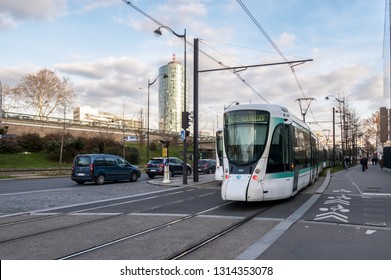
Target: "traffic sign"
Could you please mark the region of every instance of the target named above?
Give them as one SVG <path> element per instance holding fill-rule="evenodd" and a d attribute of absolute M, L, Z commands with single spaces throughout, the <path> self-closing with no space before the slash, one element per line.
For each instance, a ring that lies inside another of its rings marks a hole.
<path fill-rule="evenodd" d="M 185 139 L 185 130 L 181 130 L 180 134 L 180 138 L 183 142 Z"/>

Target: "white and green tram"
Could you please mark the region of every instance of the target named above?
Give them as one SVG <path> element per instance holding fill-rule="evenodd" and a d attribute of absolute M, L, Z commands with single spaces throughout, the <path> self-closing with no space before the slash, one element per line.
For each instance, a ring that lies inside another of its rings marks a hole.
<path fill-rule="evenodd" d="M 223 137 L 224 141 L 223 154 L 223 162 L 224 170 L 221 195 L 223 200 L 246 201 L 262 201 L 284 199 L 292 196 L 302 189 L 315 181 L 318 177 L 322 169 L 318 140 L 311 131 L 308 125 L 293 115 L 283 106 L 268 104 L 246 104 L 227 108 L 224 113 Z"/>
<path fill-rule="evenodd" d="M 223 179 L 224 170 L 223 165 L 223 144 L 224 146 L 223 137 L 223 129 L 219 128 L 218 128 L 216 132 L 215 139 L 215 149 L 216 165 L 215 180 L 220 181 L 224 180 Z"/>

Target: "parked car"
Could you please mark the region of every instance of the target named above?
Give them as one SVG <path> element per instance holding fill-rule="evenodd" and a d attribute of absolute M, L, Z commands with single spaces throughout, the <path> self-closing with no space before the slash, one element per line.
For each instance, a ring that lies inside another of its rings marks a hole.
<path fill-rule="evenodd" d="M 80 154 L 74 157 L 71 179 L 72 180 L 79 184 L 83 184 L 86 182 L 94 182 L 99 185 L 101 185 L 108 181 L 115 181 L 126 180 L 134 182 L 142 175 L 138 167 L 131 164 L 123 158 L 117 155 L 103 154 Z"/>
<path fill-rule="evenodd" d="M 152 179 L 157 175 L 165 176 L 164 175 L 164 165 L 166 158 L 164 157 L 157 157 L 150 159 L 146 166 L 146 172 L 149 178 Z M 174 175 L 183 174 L 183 166 L 184 162 L 178 158 L 174 157 L 169 157 L 169 173 L 170 177 L 173 177 Z M 187 174 L 188 176 L 192 174 L 192 170 L 191 166 L 187 163 Z"/>
<path fill-rule="evenodd" d="M 201 172 L 209 174 L 214 173 L 216 170 L 216 161 L 212 159 L 200 159 L 198 162 L 198 171 Z"/>
<path fill-rule="evenodd" d="M 136 136 L 125 136 L 124 138 L 123 136 L 123 141 L 126 142 L 136 142 L 138 141 Z"/>

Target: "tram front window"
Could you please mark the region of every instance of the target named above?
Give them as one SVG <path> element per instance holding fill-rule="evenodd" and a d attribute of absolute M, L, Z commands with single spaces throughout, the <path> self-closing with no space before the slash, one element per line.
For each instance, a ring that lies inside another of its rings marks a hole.
<path fill-rule="evenodd" d="M 267 134 L 269 114 L 263 111 L 249 110 L 245 110 L 241 111 L 233 111 L 225 113 L 225 122 L 224 137 L 226 153 L 230 162 L 241 165 L 251 164 L 256 161 L 261 157 L 264 150 Z"/>

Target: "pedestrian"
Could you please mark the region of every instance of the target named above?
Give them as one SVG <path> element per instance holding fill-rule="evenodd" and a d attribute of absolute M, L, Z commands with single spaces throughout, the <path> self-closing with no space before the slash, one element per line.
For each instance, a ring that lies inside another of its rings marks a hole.
<path fill-rule="evenodd" d="M 379 165 L 381 169 L 382 170 L 384 166 L 384 160 L 382 157 L 379 161 Z"/>
<path fill-rule="evenodd" d="M 362 171 L 365 172 L 365 171 L 368 167 L 367 166 L 368 160 L 365 156 L 361 158 L 360 163 L 362 166 Z"/>

